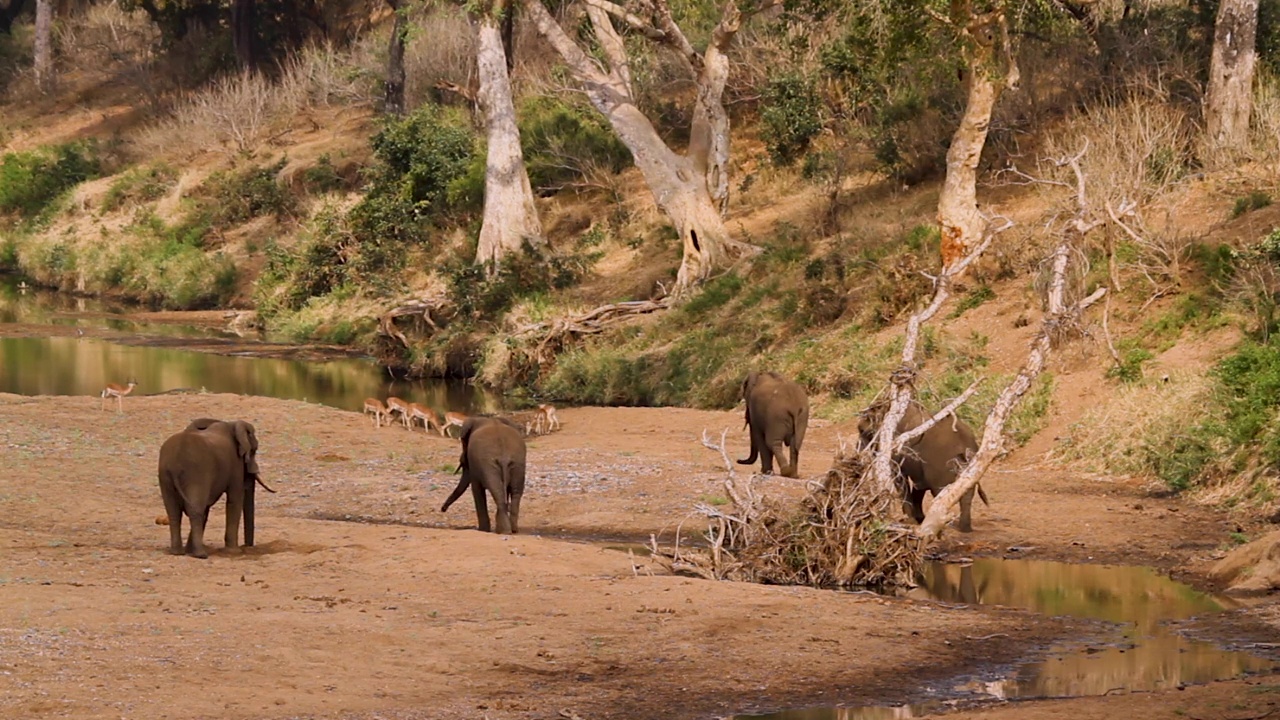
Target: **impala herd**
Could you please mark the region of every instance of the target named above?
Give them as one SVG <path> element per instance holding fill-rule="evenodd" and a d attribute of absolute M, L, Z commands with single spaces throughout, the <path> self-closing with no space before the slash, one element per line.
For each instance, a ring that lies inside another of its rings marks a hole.
<path fill-rule="evenodd" d="M 448 436 L 450 427 L 460 428 L 468 418 L 465 414 L 450 411 L 444 413 L 443 418 L 427 407 L 392 396 L 387 398 L 385 402 L 376 398 L 366 398 L 362 412 L 367 415 L 371 414 L 374 427 L 380 427 L 394 423 L 398 414 L 401 425 L 411 431 L 419 421 L 425 433 L 435 429 L 443 436 Z M 525 423 L 525 435 L 542 435 L 559 428 L 560 424 L 554 406 L 547 404 L 540 404 L 533 419 Z"/>

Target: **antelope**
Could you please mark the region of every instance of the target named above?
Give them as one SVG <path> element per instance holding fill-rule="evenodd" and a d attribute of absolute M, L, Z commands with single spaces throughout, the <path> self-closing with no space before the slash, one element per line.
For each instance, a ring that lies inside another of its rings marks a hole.
<path fill-rule="evenodd" d="M 366 398 L 364 402 L 363 413 L 366 414 L 373 413 L 374 419 L 375 427 L 382 427 L 382 418 L 389 415 L 387 408 L 381 401 L 375 398 Z"/>
<path fill-rule="evenodd" d="M 533 423 L 534 429 L 539 435 L 550 432 L 560 427 L 560 423 L 557 416 L 554 406 L 547 404 L 540 404 L 537 410 L 537 414 Z"/>
<path fill-rule="evenodd" d="M 405 401 L 397 397 L 387 397 L 386 404 L 389 414 L 399 413 L 402 425 L 407 429 L 411 429 L 410 410 L 410 405 Z"/>
<path fill-rule="evenodd" d="M 448 435 L 447 431 L 450 426 L 456 426 L 461 428 L 463 424 L 468 418 L 465 414 L 450 411 L 444 414 L 444 421 L 439 428 L 441 435 Z"/>
<path fill-rule="evenodd" d="M 126 386 L 122 386 L 112 383 L 107 384 L 106 388 L 101 393 L 102 403 L 101 410 L 105 410 L 106 405 L 109 399 L 113 397 L 118 401 L 118 412 L 122 412 L 122 398 L 132 392 L 136 385 L 136 381 L 131 379 Z"/>
<path fill-rule="evenodd" d="M 431 409 L 416 403 L 409 403 L 410 420 L 412 424 L 412 419 L 419 419 L 423 422 L 424 432 L 428 432 L 433 428 L 439 428 L 441 423 L 440 419 Z"/>

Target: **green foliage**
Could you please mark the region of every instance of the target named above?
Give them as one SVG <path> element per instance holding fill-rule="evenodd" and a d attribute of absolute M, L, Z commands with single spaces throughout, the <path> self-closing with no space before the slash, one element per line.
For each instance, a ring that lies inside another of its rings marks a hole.
<path fill-rule="evenodd" d="M 252 166 L 236 172 L 219 172 L 212 174 L 195 195 L 198 209 L 197 214 L 211 227 L 219 229 L 233 227 L 255 218 L 270 215 L 282 217 L 292 214 L 297 208 L 297 200 L 276 178 L 288 161 L 282 158 L 272 166 Z"/>
<path fill-rule="evenodd" d="M 568 102 L 555 95 L 530 97 L 522 103 L 518 115 L 520 137 L 531 185 L 538 194 L 549 194 L 585 180 L 595 168 L 615 174 L 631 165 L 631 154 L 600 115 L 582 102 Z"/>
<path fill-rule="evenodd" d="M 323 194 L 347 189 L 348 185 L 347 181 L 333 164 L 331 157 L 327 152 L 318 157 L 315 164 L 305 169 L 302 174 L 303 185 L 308 192 Z"/>
<path fill-rule="evenodd" d="M 15 215 L 24 219 L 31 219 L 45 212 L 58 197 L 79 183 L 99 176 L 102 170 L 102 161 L 96 144 L 89 142 L 74 142 L 55 146 L 46 146 L 31 151 L 7 153 L 0 157 L 0 215 Z"/>
<path fill-rule="evenodd" d="M 813 139 L 822 130 L 821 102 L 810 80 L 797 72 L 788 72 L 772 77 L 764 89 L 760 114 L 762 126 L 761 134 L 774 164 L 782 166 L 791 164 L 808 150 Z"/>
<path fill-rule="evenodd" d="M 152 202 L 161 198 L 175 183 L 178 173 L 172 168 L 164 163 L 150 166 L 131 169 L 123 173 L 110 185 L 101 202 L 101 211 L 112 212 L 130 204 Z"/>
<path fill-rule="evenodd" d="M 964 296 L 950 315 L 951 318 L 958 318 L 967 311 L 975 308 L 996 297 L 994 290 L 988 285 L 984 283 L 977 286 Z"/>
<path fill-rule="evenodd" d="M 681 311 L 692 318 L 701 317 L 711 310 L 722 306 L 737 295 L 747 282 L 740 276 L 732 272 L 720 276 L 707 282 L 699 293 L 692 298 L 681 307 Z"/>
<path fill-rule="evenodd" d="M 1120 362 L 1111 366 L 1107 371 L 1106 376 L 1113 379 L 1117 379 L 1125 383 L 1139 382 L 1143 378 L 1142 364 L 1154 357 L 1150 351 L 1141 347 L 1132 347 L 1123 353 Z"/>
<path fill-rule="evenodd" d="M 457 192 L 451 202 L 451 185 L 465 177 L 476 153 L 474 133 L 468 120 L 460 110 L 427 104 L 402 119 L 389 118 L 371 140 L 371 145 L 379 164 L 373 169 L 370 196 L 394 196 L 415 219 L 429 218 L 453 212 L 467 212 L 476 208 L 457 205 Z"/>
<path fill-rule="evenodd" d="M 594 253 L 585 255 L 552 253 L 545 256 L 526 246 L 522 254 L 506 258 L 496 273 L 491 274 L 486 266 L 475 263 L 473 257 L 456 256 L 444 263 L 442 269 L 453 301 L 461 315 L 474 321 L 494 317 L 508 309 L 520 299 L 555 289 L 563 289 L 577 283 L 599 255 Z"/>
<path fill-rule="evenodd" d="M 1264 191 L 1255 190 L 1246 195 L 1237 199 L 1234 204 L 1230 216 L 1232 219 L 1237 218 L 1246 213 L 1266 207 L 1272 203 L 1272 199 L 1270 195 Z"/>

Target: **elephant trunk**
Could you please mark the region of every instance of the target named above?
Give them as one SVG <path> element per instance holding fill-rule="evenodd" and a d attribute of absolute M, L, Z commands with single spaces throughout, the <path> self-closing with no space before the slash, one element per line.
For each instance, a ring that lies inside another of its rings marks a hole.
<path fill-rule="evenodd" d="M 255 514 L 255 503 L 256 475 L 251 475 L 246 478 L 243 512 L 244 534 L 244 546 L 254 546 Z"/>

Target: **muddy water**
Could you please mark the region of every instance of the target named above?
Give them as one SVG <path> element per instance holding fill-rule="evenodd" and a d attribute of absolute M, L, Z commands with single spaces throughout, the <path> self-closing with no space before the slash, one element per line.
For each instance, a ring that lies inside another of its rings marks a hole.
<path fill-rule="evenodd" d="M 1118 623 L 1116 635 L 1094 645 L 1057 648 L 1047 660 L 1015 666 L 1012 670 L 962 678 L 927 690 L 931 697 L 911 705 L 854 708 L 813 708 L 739 717 L 779 720 L 873 720 L 916 717 L 945 708 L 945 701 L 975 702 L 984 699 L 1022 699 L 1090 696 L 1125 691 L 1150 691 L 1231 678 L 1272 668 L 1272 663 L 1248 654 L 1222 649 L 1210 643 L 1188 639 L 1174 632 L 1166 623 L 1221 611 L 1232 606 L 1230 601 L 1210 596 L 1144 567 L 1114 567 L 1035 561 L 980 559 L 969 565 L 934 564 L 928 567 L 921 587 L 912 592 L 912 596 L 957 603 L 1001 605 L 1022 608 L 1053 616 L 1071 616 Z"/>
<path fill-rule="evenodd" d="M 134 394 L 145 395 L 187 389 L 304 400 L 350 410 L 361 410 L 365 398 L 393 395 L 442 411 L 489 412 L 498 409 L 497 399 L 458 381 L 403 381 L 391 379 L 381 367 L 368 360 L 353 358 L 313 361 L 250 356 L 254 346 L 247 344 L 243 355 L 183 350 L 183 344 L 207 343 L 210 338 L 236 338 L 228 332 L 207 328 L 167 323 L 145 323 L 123 317 L 127 307 L 46 292 L 20 289 L 13 278 L 0 282 L 0 323 L 22 323 L 26 325 L 65 325 L 127 334 L 105 340 L 87 337 L 0 337 L 0 392 L 28 395 L 83 395 L 96 397 L 107 383 L 124 384 L 133 378 L 138 384 Z"/>

